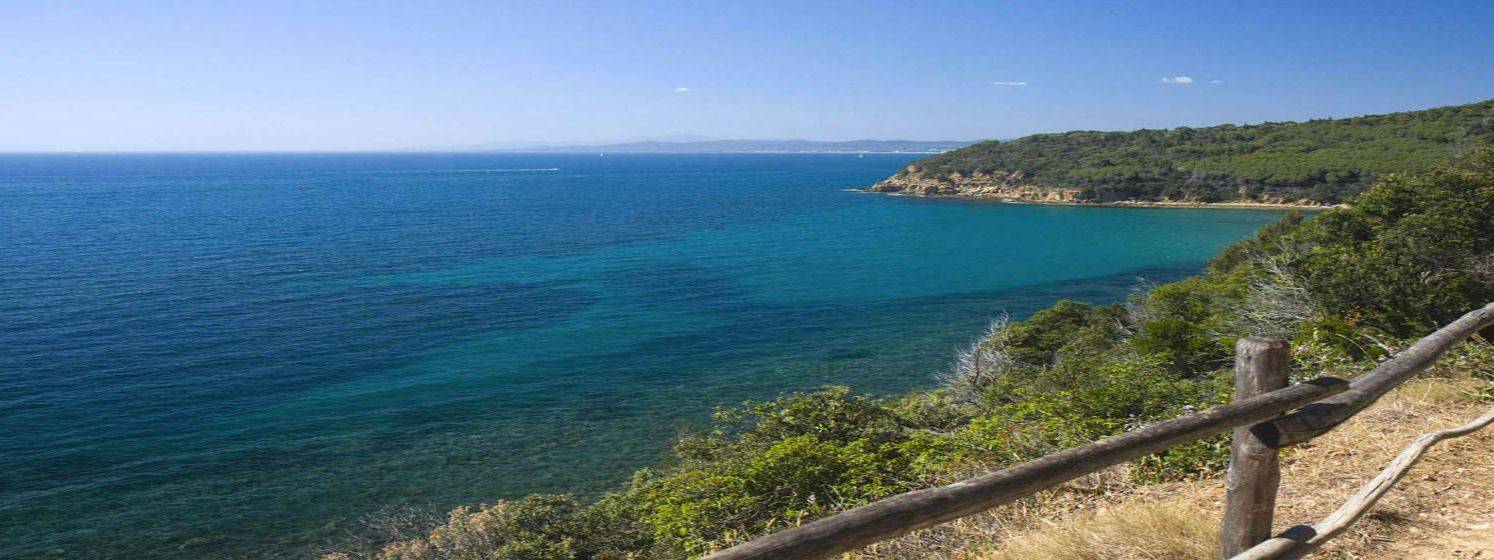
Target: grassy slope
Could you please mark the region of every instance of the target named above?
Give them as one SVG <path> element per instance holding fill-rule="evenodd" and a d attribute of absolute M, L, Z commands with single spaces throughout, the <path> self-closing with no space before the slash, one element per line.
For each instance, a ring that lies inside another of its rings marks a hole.
<path fill-rule="evenodd" d="M 1261 197 L 1336 203 L 1355 194 L 1380 177 L 1391 172 L 1419 172 L 1439 165 L 1472 141 L 1494 138 L 1494 100 L 1470 104 L 1399 113 L 1342 119 L 1120 132 L 1081 131 L 1034 135 L 1006 142 L 988 141 L 914 162 L 917 176 L 940 179 L 954 173 L 1020 172 L 1027 183 L 1041 186 L 1082 188 L 1094 200 L 1237 200 Z"/>

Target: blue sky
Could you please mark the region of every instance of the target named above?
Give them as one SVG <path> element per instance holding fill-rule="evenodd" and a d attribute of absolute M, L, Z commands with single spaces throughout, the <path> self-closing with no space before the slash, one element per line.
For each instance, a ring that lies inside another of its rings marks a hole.
<path fill-rule="evenodd" d="M 1463 103 L 1494 97 L 1494 2 L 657 2 L 20 2 L 0 0 L 0 151 L 189 150 L 342 150 L 458 146 L 497 142 L 603 141 L 674 135 L 701 135 L 724 138 L 863 138 L 978 139 L 1075 129 L 1123 129 L 1346 116 Z M 1192 83 L 1163 83 L 1180 76 Z"/>

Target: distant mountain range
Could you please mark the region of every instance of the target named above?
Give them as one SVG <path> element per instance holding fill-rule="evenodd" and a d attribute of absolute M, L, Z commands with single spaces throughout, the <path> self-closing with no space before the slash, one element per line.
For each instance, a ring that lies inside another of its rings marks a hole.
<path fill-rule="evenodd" d="M 730 140 L 703 139 L 699 140 L 650 140 L 604 144 L 580 145 L 540 145 L 519 147 L 471 146 L 458 151 L 572 153 L 742 153 L 940 153 L 957 149 L 970 145 L 970 141 L 861 140 L 843 141 L 775 140 Z"/>

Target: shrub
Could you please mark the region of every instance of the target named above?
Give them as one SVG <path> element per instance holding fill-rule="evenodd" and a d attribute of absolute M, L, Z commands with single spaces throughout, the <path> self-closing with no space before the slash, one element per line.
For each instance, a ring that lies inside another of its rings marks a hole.
<path fill-rule="evenodd" d="M 577 505 L 572 497 L 561 495 L 531 495 L 520 500 L 479 507 L 460 507 L 450 513 L 449 521 L 431 531 L 425 538 L 391 544 L 377 555 L 378 560 L 565 560 L 580 558 L 580 535 L 575 516 Z"/>
<path fill-rule="evenodd" d="M 1237 293 L 1229 293 L 1229 286 L 1218 283 L 1215 278 L 1195 277 L 1156 288 L 1143 297 L 1141 306 L 1144 310 L 1131 343 L 1139 352 L 1160 357 L 1166 367 L 1177 373 L 1188 375 L 1199 375 L 1227 363 L 1232 354 L 1232 339 L 1220 337 L 1226 331 L 1224 307 L 1241 298 Z"/>
<path fill-rule="evenodd" d="M 1061 300 L 1052 306 L 1035 313 L 1027 320 L 1008 326 L 1005 334 L 1007 351 L 1012 358 L 1022 363 L 1042 365 L 1051 363 L 1059 349 L 1072 337 L 1075 332 L 1088 327 L 1099 319 L 1101 312 L 1094 307 L 1080 302 Z"/>
<path fill-rule="evenodd" d="M 1293 268 L 1334 315 L 1366 324 L 1399 336 L 1418 336 L 1494 299 L 1494 186 L 1494 153 L 1483 147 L 1471 153 L 1459 166 L 1419 175 L 1396 175 L 1366 191 L 1351 208 L 1328 212 L 1302 227 L 1290 240 L 1305 248 Z"/>
<path fill-rule="evenodd" d="M 895 408 L 888 401 L 850 393 L 847 388 L 837 387 L 719 411 L 710 431 L 682 438 L 676 450 L 681 461 L 670 473 L 637 481 L 625 497 L 642 505 L 644 523 L 651 527 L 661 545 L 679 555 L 700 554 L 717 546 L 910 488 L 915 458 L 927 461 L 930 450 L 926 443 L 914 444 Z"/>

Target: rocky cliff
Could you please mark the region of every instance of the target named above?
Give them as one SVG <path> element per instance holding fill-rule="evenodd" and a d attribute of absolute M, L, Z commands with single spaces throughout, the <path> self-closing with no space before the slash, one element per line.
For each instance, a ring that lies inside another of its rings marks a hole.
<path fill-rule="evenodd" d="M 999 199 L 1015 202 L 1059 203 L 1080 203 L 1079 189 L 1033 185 L 1021 172 L 1008 172 L 988 173 L 977 171 L 968 175 L 956 172 L 943 177 L 931 177 L 922 172 L 916 165 L 911 165 L 888 179 L 869 188 L 868 191 L 923 196 L 951 196 Z"/>
<path fill-rule="evenodd" d="M 1295 199 L 1261 193 L 1253 194 L 1242 188 L 1228 196 L 1206 200 L 1186 196 L 1174 199 L 1109 198 L 1085 192 L 1081 188 L 1041 185 L 1024 173 L 1015 171 L 989 173 L 980 171 L 968 173 L 955 172 L 942 176 L 934 176 L 914 163 L 884 181 L 867 188 L 868 192 L 921 196 L 979 198 L 1021 203 L 1146 205 L 1155 206 L 1271 206 L 1312 208 L 1329 206 L 1309 199 Z"/>

